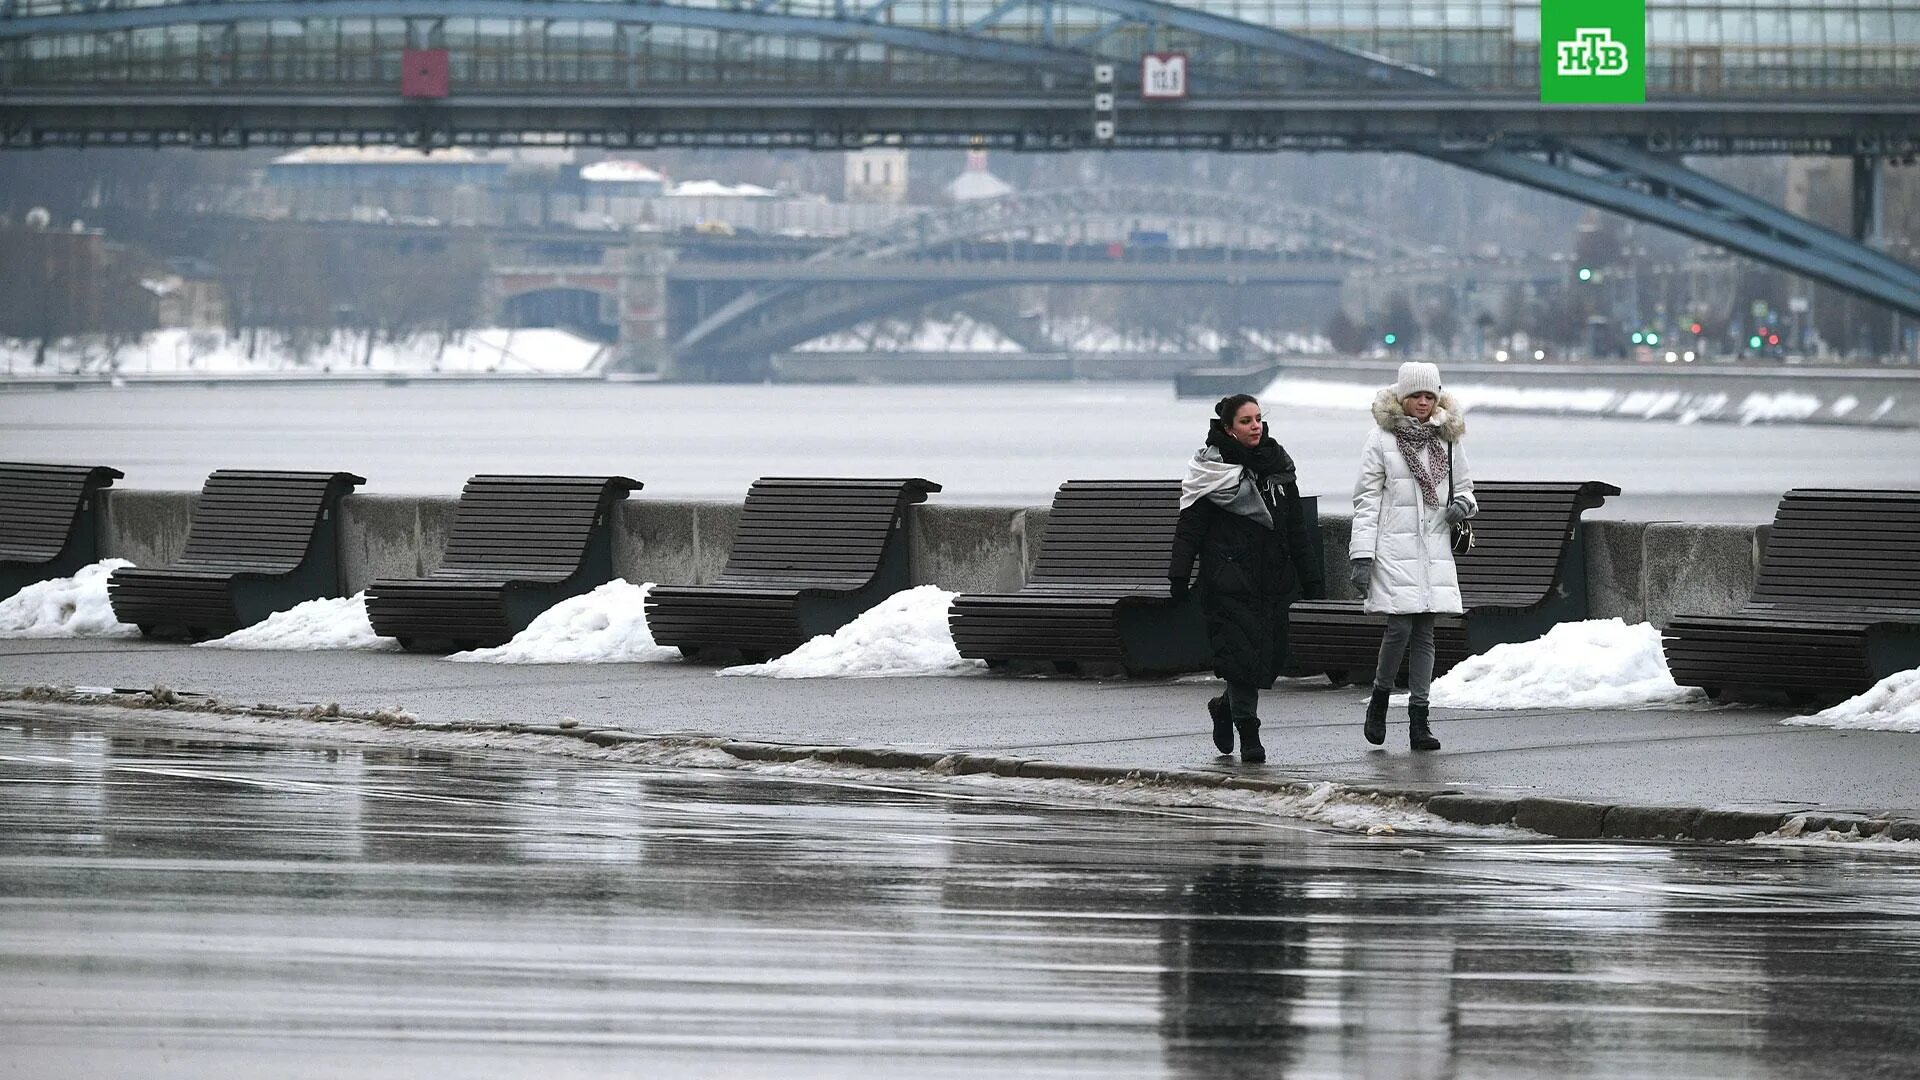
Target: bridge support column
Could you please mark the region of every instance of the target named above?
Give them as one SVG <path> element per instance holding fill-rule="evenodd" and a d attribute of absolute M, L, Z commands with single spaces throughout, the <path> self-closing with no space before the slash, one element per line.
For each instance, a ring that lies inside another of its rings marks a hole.
<path fill-rule="evenodd" d="M 619 357 L 612 369 L 633 372 L 656 372 L 663 378 L 676 378 L 667 327 L 667 277 L 674 253 L 665 246 L 660 233 L 637 233 L 625 250 L 619 293 Z"/>
<path fill-rule="evenodd" d="M 1852 158 L 1851 221 L 1851 237 L 1858 241 L 1877 247 L 1882 241 L 1882 161 L 1876 157 L 1857 155 Z"/>

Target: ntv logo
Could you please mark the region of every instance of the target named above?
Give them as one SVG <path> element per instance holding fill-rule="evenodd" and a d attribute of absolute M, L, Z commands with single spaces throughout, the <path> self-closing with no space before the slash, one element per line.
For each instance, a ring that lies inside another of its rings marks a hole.
<path fill-rule="evenodd" d="M 1639 103 L 1645 101 L 1646 55 L 1646 0 L 1541 0 L 1538 55 L 1541 101 L 1549 103 Z"/>
<path fill-rule="evenodd" d="M 1626 45 L 1613 40 L 1611 31 L 1606 28 L 1582 28 L 1576 30 L 1574 40 L 1557 42 L 1557 74 L 1561 76 L 1623 76 L 1629 69 L 1629 51 Z"/>

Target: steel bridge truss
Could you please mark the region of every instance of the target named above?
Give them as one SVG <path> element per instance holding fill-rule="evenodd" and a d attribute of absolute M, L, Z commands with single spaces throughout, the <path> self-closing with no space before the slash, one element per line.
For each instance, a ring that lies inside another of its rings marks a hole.
<path fill-rule="evenodd" d="M 0 0 L 0 146 L 391 142 L 422 147 L 538 141 L 629 147 L 701 145 L 843 149 L 883 143 L 1024 149 L 1391 150 L 1410 151 L 1657 224 L 1919 316 L 1920 273 L 1866 246 L 1871 200 L 1859 198 L 1854 237 L 1828 231 L 1683 167 L 1672 153 L 1757 151 L 1853 154 L 1864 191 L 1883 158 L 1920 152 L 1920 95 L 1908 86 L 1880 96 L 1676 100 L 1639 107 L 1549 109 L 1520 95 L 1455 84 L 1428 69 L 1158 0 L 422 0 Z M 446 100 L 402 101 L 396 92 L 401 48 L 449 46 L 459 95 Z M 1138 58 L 1156 50 L 1188 55 L 1190 99 L 1179 103 L 1139 101 Z M 1114 65 L 1118 133 L 1098 140 L 1091 129 L 1095 65 Z"/>
<path fill-rule="evenodd" d="M 1041 240 L 1071 236 L 1088 222 L 1134 221 L 1149 227 L 1189 221 L 1229 224 L 1239 229 L 1238 244 L 1280 251 L 1311 266 L 1299 275 L 1304 283 L 1324 284 L 1328 263 L 1349 265 L 1415 257 L 1415 249 L 1362 223 L 1314 209 L 1260 198 L 1168 188 L 1118 186 L 1020 193 L 917 214 L 820 250 L 805 261 L 829 266 L 853 261 L 896 262 L 925 257 L 955 243 L 989 237 Z M 701 320 L 673 345 L 677 361 L 713 371 L 764 356 L 873 317 L 1004 283 L 985 280 L 930 285 L 904 280 L 886 285 L 820 286 L 797 282 L 768 285 L 749 290 Z"/>
<path fill-rule="evenodd" d="M 177 0 L 0 0 L 0 142 L 17 145 L 109 143 L 210 145 L 395 142 L 423 147 L 558 142 L 640 148 L 667 145 L 854 147 L 875 141 L 1020 149 L 1397 149 L 1404 139 L 1436 136 L 1453 148 L 1535 148 L 1554 136 L 1629 137 L 1672 152 L 1920 153 L 1920 69 L 1877 69 L 1831 85 L 1763 87 L 1623 109 L 1555 109 L 1539 104 L 1527 55 L 1464 68 L 1470 78 L 1450 82 L 1419 66 L 1161 0 Z M 403 101 L 397 93 L 404 48 L 447 48 L 455 97 L 442 101 Z M 1140 100 L 1140 56 L 1158 50 L 1188 56 L 1191 98 L 1176 103 Z M 1091 133 L 1092 66 L 1113 64 L 1119 127 L 1111 142 Z"/>

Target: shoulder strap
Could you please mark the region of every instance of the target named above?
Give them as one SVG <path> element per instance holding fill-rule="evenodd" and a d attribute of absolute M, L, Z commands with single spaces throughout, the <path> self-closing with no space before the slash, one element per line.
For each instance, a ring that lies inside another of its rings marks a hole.
<path fill-rule="evenodd" d="M 1449 441 L 1447 445 L 1447 457 L 1448 489 L 1448 500 L 1449 504 L 1453 501 L 1454 495 L 1454 480 L 1452 472 L 1453 444 Z"/>

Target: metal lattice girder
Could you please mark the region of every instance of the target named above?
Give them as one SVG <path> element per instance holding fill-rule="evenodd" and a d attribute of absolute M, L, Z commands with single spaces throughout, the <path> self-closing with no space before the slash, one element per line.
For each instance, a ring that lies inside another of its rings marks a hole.
<path fill-rule="evenodd" d="M 609 0 L 163 0 L 126 3 L 104 0 L 98 4 L 54 14 L 10 14 L 0 18 L 0 41 L 37 36 L 108 33 L 153 27 L 310 19 L 416 19 L 479 18 L 681 27 L 760 37 L 802 37 L 853 44 L 874 43 L 912 51 L 1056 72 L 1068 86 L 1085 83 L 1093 59 L 1135 61 L 1139 41 L 1174 32 L 1190 37 L 1195 48 L 1210 43 L 1240 46 L 1256 57 L 1278 58 L 1353 77 L 1358 86 L 1422 88 L 1434 77 L 1425 69 L 1270 27 L 1264 27 L 1157 0 L 1005 0 L 983 15 L 961 24 L 943 4 L 938 19 L 920 24 L 899 21 L 893 0 L 849 8 L 842 3 L 790 0 L 739 7 L 667 2 L 632 3 Z M 1260 82 L 1238 73 L 1198 71 L 1192 78 L 1196 89 L 1252 88 Z M 1129 62 L 1119 72 L 1124 86 L 1138 80 Z M 1055 33 L 1059 27 L 1084 29 L 1068 42 Z M 1124 31 L 1134 34 L 1103 52 L 1100 47 Z"/>
<path fill-rule="evenodd" d="M 1147 185 L 1111 185 L 1096 187 L 1041 190 L 970 202 L 902 218 L 834 245 L 811 257 L 824 261 L 853 258 L 894 258 L 955 241 L 1015 230 L 1031 230 L 1070 221 L 1113 216 L 1149 216 L 1162 219 L 1223 222 L 1290 235 L 1304 235 L 1365 259 L 1406 257 L 1418 253 L 1415 248 L 1360 221 L 1315 208 L 1267 198 L 1223 192 Z"/>
<path fill-rule="evenodd" d="M 0 21 L 0 40 L 64 34 L 91 34 L 174 25 L 281 20 L 362 18 L 366 19 L 455 18 L 573 20 L 598 23 L 658 25 L 774 36 L 796 36 L 857 43 L 871 42 L 971 60 L 1084 73 L 1085 58 L 1063 50 L 848 17 L 813 17 L 663 3 L 614 4 L 589 0 L 197 0 L 58 15 L 14 16 Z"/>
<path fill-rule="evenodd" d="M 1830 231 L 1678 165 L 1631 148 L 1605 143 L 1572 143 L 1558 160 L 1500 151 L 1464 153 L 1429 152 L 1427 156 L 1667 228 L 1886 305 L 1907 314 L 1920 315 L 1920 272 L 1841 234 Z M 1574 156 L 1602 167 L 1604 172 L 1581 171 L 1573 167 Z"/>
<path fill-rule="evenodd" d="M 1417 253 L 1412 247 L 1360 223 L 1328 212 L 1272 200 L 1171 188 L 1118 186 L 1020 193 L 924 212 L 858 235 L 812 254 L 807 261 L 827 263 L 861 260 L 885 261 L 906 258 L 960 241 L 1058 226 L 1064 222 L 1111 216 L 1150 216 L 1157 219 L 1226 222 L 1251 230 L 1268 229 L 1279 235 L 1305 236 L 1322 251 L 1360 261 L 1409 258 Z M 784 284 L 752 290 L 718 309 L 690 330 L 675 347 L 684 354 L 731 350 L 735 333 L 775 316 L 809 287 L 801 284 Z"/>
<path fill-rule="evenodd" d="M 1045 112 L 1058 103 L 1045 95 L 1084 90 L 1093 59 L 1122 60 L 1174 33 L 1208 59 L 1190 80 L 1205 103 L 1236 85 L 1245 99 L 1209 121 L 1217 127 L 1192 132 L 1162 131 L 1144 145 L 1154 148 L 1273 148 L 1294 143 L 1258 111 L 1274 109 L 1253 59 L 1272 59 L 1346 77 L 1355 86 L 1390 91 L 1400 99 L 1383 107 L 1376 95 L 1354 102 L 1364 108 L 1419 109 L 1422 98 L 1471 111 L 1479 91 L 1455 84 L 1428 70 L 1291 33 L 1158 0 L 1005 0 L 968 25 L 959 23 L 957 6 L 936 5 L 937 16 L 920 25 L 902 25 L 887 0 L 849 5 L 840 0 L 791 0 L 745 9 L 692 6 L 686 3 L 621 3 L 574 0 L 102 0 L 40 15 L 46 4 L 14 3 L 0 10 L 0 43 L 39 35 L 90 34 L 143 27 L 312 18 L 490 18 L 671 26 L 764 38 L 811 38 L 854 46 L 872 44 L 1045 74 L 1040 95 L 998 101 L 996 117 Z M 1611 142 L 1535 131 L 1522 141 L 1498 124 L 1483 127 L 1485 150 L 1431 142 L 1405 128 L 1385 144 L 1521 183 L 1675 230 L 1909 312 L 1920 312 L 1920 284 L 1914 269 L 1695 173 L 1676 162 Z M 978 132 L 979 116 L 929 120 L 942 106 L 929 100 L 892 102 L 892 119 L 853 122 L 898 127 L 919 124 Z M 80 103 L 40 104 L 55 125 L 94 127 L 117 106 L 84 96 Z M 1065 148 L 1086 144 L 1044 119 L 1035 129 L 998 133 L 1018 148 Z M 1326 144 L 1327 150 L 1368 146 L 1364 132 L 1378 126 L 1370 111 L 1340 114 L 1347 135 Z M 750 110 L 772 115 L 783 103 L 756 96 L 701 106 L 713 112 Z M 1828 131 L 1873 130 L 1868 114 L 1845 111 Z M 1143 125 L 1183 117 L 1188 111 L 1163 109 L 1121 114 Z M 197 124 L 191 96 L 146 108 L 176 110 L 181 122 Z M 861 136 L 845 131 L 826 141 L 817 129 L 803 145 L 857 145 Z M 24 126 L 7 137 L 9 144 L 38 145 L 35 132 Z M 207 145 L 245 145 L 244 135 L 220 131 Z M 1574 118 L 1613 116 L 1618 111 L 1564 110 L 1552 115 Z M 1555 163 L 1580 159 L 1603 170 L 1585 173 Z M 595 123 L 617 123 L 615 112 L 586 114 Z M 1242 129 L 1232 110 L 1244 107 L 1251 119 Z M 1516 145 L 1545 153 L 1546 161 L 1511 149 Z M 396 123 L 404 115 L 383 113 L 381 123 Z M 380 103 L 349 104 L 364 114 Z M 1775 107 L 1790 113 L 1797 103 L 1781 101 Z M 541 116 L 528 111 L 527 122 L 538 128 Z M 978 87 L 948 93 L 986 93 Z"/>
<path fill-rule="evenodd" d="M 958 296 L 983 286 L 957 283 L 880 286 L 834 286 L 809 290 L 796 296 L 797 302 L 784 308 L 779 320 L 756 320 L 728 339 L 724 349 L 697 351 L 675 349 L 677 363 L 702 367 L 711 375 L 747 371 L 772 354 L 824 335 L 889 313 L 914 310 L 936 300 Z"/>
<path fill-rule="evenodd" d="M 1619 172 L 1637 176 L 1672 197 L 1684 199 L 1720 216 L 1742 219 L 1749 227 L 1776 235 L 1785 243 L 1802 245 L 1827 257 L 1868 272 L 1881 275 L 1910 289 L 1920 289 L 1920 271 L 1839 233 L 1789 213 L 1780 208 L 1685 167 L 1672 160 L 1624 145 L 1593 139 L 1566 139 L 1569 150 L 1588 160 Z"/>

